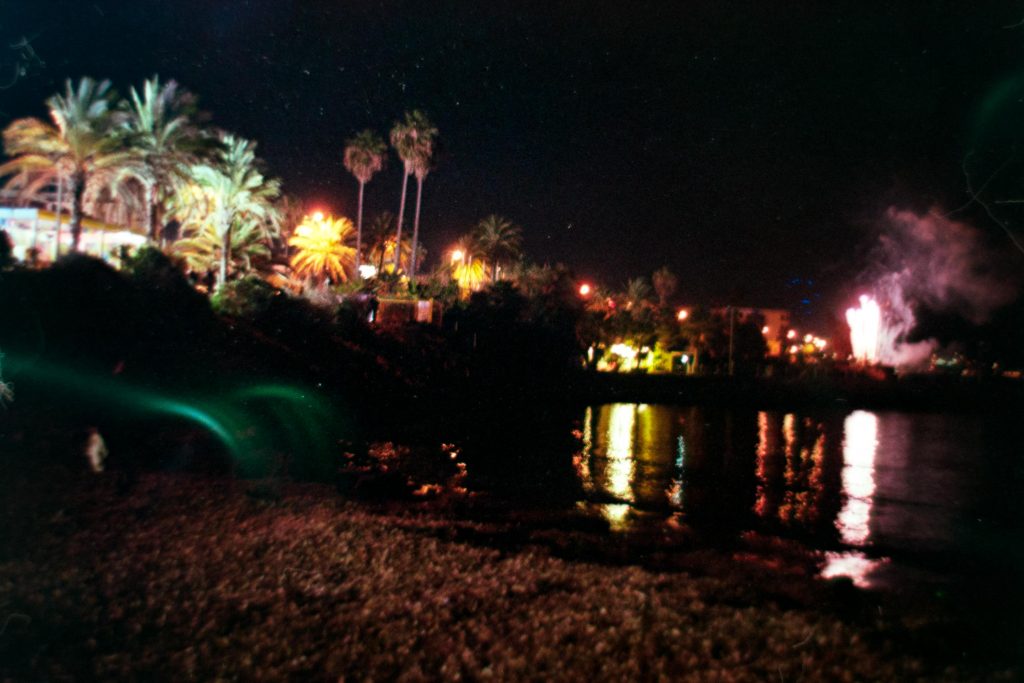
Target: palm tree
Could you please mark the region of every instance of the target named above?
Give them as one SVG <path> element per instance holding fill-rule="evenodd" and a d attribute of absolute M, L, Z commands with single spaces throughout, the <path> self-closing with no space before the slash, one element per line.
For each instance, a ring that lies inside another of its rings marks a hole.
<path fill-rule="evenodd" d="M 32 117 L 13 121 L 3 132 L 5 153 L 13 159 L 0 166 L 0 176 L 19 174 L 7 184 L 27 194 L 33 194 L 57 182 L 61 188 L 66 186 L 71 198 L 70 216 L 73 250 L 77 251 L 80 241 L 83 197 L 88 183 L 96 181 L 99 176 L 112 172 L 128 160 L 116 127 L 117 118 L 111 108 L 110 81 L 97 82 L 84 76 L 75 89 L 68 79 L 64 95 L 54 95 L 46 101 L 53 124 Z"/>
<path fill-rule="evenodd" d="M 417 194 L 414 218 L 414 226 L 412 246 L 411 273 L 412 280 L 416 277 L 418 263 L 419 245 L 418 239 L 423 183 L 431 168 L 436 136 L 439 132 L 422 112 L 414 112 L 417 116 L 416 124 L 417 128 L 417 141 L 414 171 L 417 181 Z"/>
<path fill-rule="evenodd" d="M 452 260 L 452 277 L 457 283 L 462 293 L 467 296 L 469 292 L 479 290 L 487 279 L 486 265 L 483 259 L 483 251 L 475 233 L 471 233 L 462 237 L 457 243 L 454 250 L 460 255 Z"/>
<path fill-rule="evenodd" d="M 369 255 L 372 262 L 376 263 L 377 273 L 383 272 L 386 258 L 388 253 L 392 253 L 388 248 L 389 243 L 393 245 L 393 235 L 395 220 L 394 214 L 388 211 L 383 211 L 375 216 L 369 225 L 368 232 Z"/>
<path fill-rule="evenodd" d="M 425 114 L 418 110 L 405 113 L 405 120 L 394 124 L 390 134 L 391 143 L 403 162 L 403 179 L 400 208 L 397 221 L 395 242 L 401 245 L 408 176 L 416 172 L 418 184 L 421 190 L 433 151 L 434 138 L 437 132 Z M 400 268 L 398 251 L 395 255 L 395 270 Z M 418 227 L 414 229 L 414 240 L 419 236 L 415 234 Z"/>
<path fill-rule="evenodd" d="M 372 130 L 367 129 L 358 134 L 346 143 L 343 162 L 346 169 L 355 176 L 359 184 L 355 263 L 357 273 L 361 264 L 363 225 L 363 201 L 365 184 L 371 180 L 374 174 L 381 170 L 384 165 L 387 147 L 383 140 Z"/>
<path fill-rule="evenodd" d="M 353 226 L 349 218 L 326 216 L 319 219 L 309 217 L 298 226 L 288 244 L 298 249 L 291 261 L 292 269 L 301 277 L 329 277 L 336 282 L 347 282 L 356 257 L 356 249 L 350 246 L 353 235 Z"/>
<path fill-rule="evenodd" d="M 654 272 L 652 279 L 654 288 L 659 300 L 659 306 L 663 308 L 667 305 L 668 301 L 675 292 L 678 284 L 678 278 L 666 265 Z"/>
<path fill-rule="evenodd" d="M 628 309 L 639 309 L 648 305 L 651 292 L 651 288 L 644 278 L 638 277 L 628 281 L 624 295 L 626 305 Z"/>
<path fill-rule="evenodd" d="M 181 188 L 176 196 L 177 216 L 187 234 L 195 235 L 211 229 L 220 241 L 218 287 L 226 283 L 233 242 L 232 231 L 258 228 L 266 238 L 278 226 L 279 219 L 273 200 L 281 194 L 278 180 L 266 178 L 260 171 L 254 151 L 255 143 L 226 134 L 220 139 L 224 147 L 214 163 L 193 164 L 190 171 L 190 182 Z"/>
<path fill-rule="evenodd" d="M 130 91 L 130 98 L 124 105 L 127 115 L 122 123 L 131 155 L 131 163 L 124 168 L 118 181 L 128 178 L 136 180 L 141 186 L 144 211 L 144 225 L 146 233 L 151 242 L 157 242 L 161 208 L 176 185 L 187 178 L 189 165 L 196 162 L 198 154 L 208 145 L 200 130 L 193 122 L 194 98 L 173 80 L 161 85 L 157 77 L 144 81 L 141 95 L 132 87 Z"/>
<path fill-rule="evenodd" d="M 220 265 L 224 251 L 224 239 L 212 222 L 207 221 L 191 227 L 186 237 L 174 243 L 174 251 L 182 256 L 191 270 L 195 272 L 206 272 Z M 273 256 L 268 244 L 266 224 L 260 220 L 239 220 L 230 232 L 230 261 L 232 269 L 238 271 L 247 271 L 253 268 L 256 263 L 268 261 Z"/>
<path fill-rule="evenodd" d="M 475 232 L 475 236 L 481 252 L 490 263 L 492 268 L 492 280 L 497 280 L 501 262 L 515 259 L 521 255 L 522 231 L 508 219 L 495 214 L 491 214 L 479 222 Z"/>

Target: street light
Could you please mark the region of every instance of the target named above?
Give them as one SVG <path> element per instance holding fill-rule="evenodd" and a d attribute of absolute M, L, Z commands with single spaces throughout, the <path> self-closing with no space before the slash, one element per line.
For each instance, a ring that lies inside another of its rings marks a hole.
<path fill-rule="evenodd" d="M 680 309 L 677 314 L 677 320 L 684 321 L 688 318 L 689 314 L 686 309 Z"/>
<path fill-rule="evenodd" d="M 582 283 L 579 288 L 579 294 L 584 297 L 588 296 L 591 293 L 592 289 L 590 285 L 586 283 Z"/>
<path fill-rule="evenodd" d="M 464 252 L 460 249 L 456 248 L 451 253 L 451 261 L 453 264 L 457 262 L 462 261 L 464 257 Z"/>

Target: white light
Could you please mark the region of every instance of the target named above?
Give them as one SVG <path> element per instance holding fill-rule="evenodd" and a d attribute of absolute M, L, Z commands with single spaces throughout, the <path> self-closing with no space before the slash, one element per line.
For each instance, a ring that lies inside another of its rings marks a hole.
<path fill-rule="evenodd" d="M 879 337 L 881 322 L 881 312 L 877 303 L 871 298 L 865 295 L 859 297 L 860 307 L 847 309 L 846 314 L 847 321 L 850 328 L 850 338 L 854 357 L 858 360 L 870 363 L 876 362 L 878 357 Z"/>
<path fill-rule="evenodd" d="M 637 350 L 627 344 L 617 343 L 612 345 L 609 349 L 612 353 L 621 357 L 629 359 L 634 359 L 637 355 Z"/>
<path fill-rule="evenodd" d="M 375 277 L 377 273 L 377 269 L 374 265 L 370 264 L 361 264 L 359 267 L 359 274 L 363 279 L 367 279 Z"/>
<path fill-rule="evenodd" d="M 690 358 L 688 354 L 683 354 L 681 357 L 681 362 L 684 364 L 688 364 L 690 360 Z"/>

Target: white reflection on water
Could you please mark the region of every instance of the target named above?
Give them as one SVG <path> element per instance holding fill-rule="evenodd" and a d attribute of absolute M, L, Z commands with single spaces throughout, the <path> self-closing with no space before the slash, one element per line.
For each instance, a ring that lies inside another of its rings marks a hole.
<path fill-rule="evenodd" d="M 835 522 L 842 541 L 850 545 L 863 546 L 869 543 L 871 510 L 875 491 L 875 460 L 878 444 L 878 416 L 867 411 L 855 411 L 845 418 L 844 427 L 842 485 L 845 502 Z M 855 585 L 866 588 L 871 586 L 870 576 L 878 566 L 886 561 L 873 559 L 858 551 L 838 553 L 826 553 L 826 563 L 821 572 L 821 577 L 828 578 L 840 576 L 849 577 Z"/>
<path fill-rule="evenodd" d="M 873 495 L 875 491 L 875 458 L 878 441 L 878 419 L 875 414 L 864 411 L 855 411 L 845 418 L 844 428 L 842 484 L 845 501 L 836 523 L 843 542 L 852 545 L 865 545 L 870 535 L 870 519 Z"/>

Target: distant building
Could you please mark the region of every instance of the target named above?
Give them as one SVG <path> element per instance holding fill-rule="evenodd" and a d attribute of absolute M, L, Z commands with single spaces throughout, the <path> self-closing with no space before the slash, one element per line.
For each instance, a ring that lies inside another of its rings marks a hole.
<path fill-rule="evenodd" d="M 61 212 L 58 232 L 57 206 L 50 193 L 39 193 L 38 198 L 32 201 L 21 200 L 16 194 L 3 191 L 0 195 L 0 228 L 9 234 L 13 243 L 13 256 L 20 261 L 28 260 L 31 250 L 35 250 L 37 263 L 45 264 L 53 261 L 57 255 L 57 243 L 59 234 L 60 254 L 70 253 L 72 245 L 72 237 L 70 227 L 70 214 L 66 206 Z M 123 247 L 137 248 L 147 242 L 146 236 L 137 230 L 85 217 L 81 220 L 82 229 L 78 251 L 117 263 Z"/>

